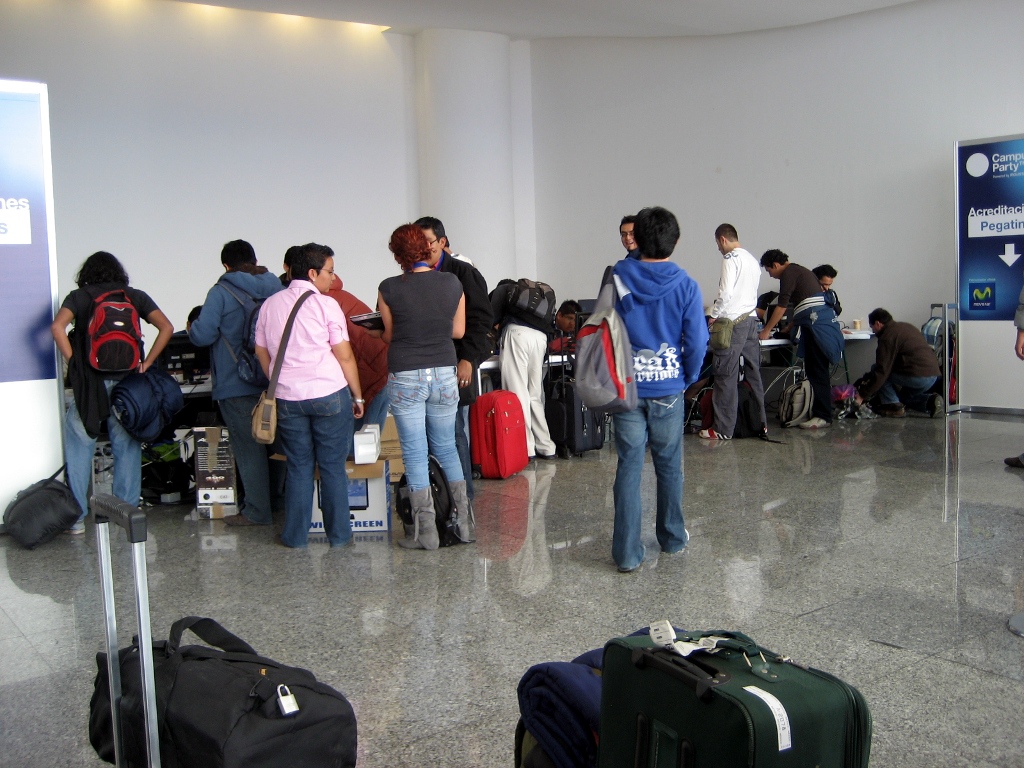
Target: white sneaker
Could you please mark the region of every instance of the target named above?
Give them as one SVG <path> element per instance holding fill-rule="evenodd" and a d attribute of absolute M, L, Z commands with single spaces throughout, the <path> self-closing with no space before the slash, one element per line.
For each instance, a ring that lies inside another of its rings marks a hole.
<path fill-rule="evenodd" d="M 800 424 L 798 428 L 805 429 L 815 429 L 828 428 L 832 424 L 819 417 L 814 417 Z"/>

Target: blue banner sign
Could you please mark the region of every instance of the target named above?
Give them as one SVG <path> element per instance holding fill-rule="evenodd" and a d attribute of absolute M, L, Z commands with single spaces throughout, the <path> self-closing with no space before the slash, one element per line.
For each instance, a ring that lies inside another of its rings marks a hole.
<path fill-rule="evenodd" d="M 51 257 L 52 233 L 49 210 L 52 204 L 48 117 L 45 85 L 0 80 L 0 330 L 0 382 L 36 381 L 56 378 L 56 355 L 50 327 L 53 317 L 54 289 L 51 272 L 54 261 Z"/>
<path fill-rule="evenodd" d="M 1013 320 L 1024 280 L 1024 190 L 1024 135 L 963 142 L 957 144 L 957 231 L 960 320 Z"/>

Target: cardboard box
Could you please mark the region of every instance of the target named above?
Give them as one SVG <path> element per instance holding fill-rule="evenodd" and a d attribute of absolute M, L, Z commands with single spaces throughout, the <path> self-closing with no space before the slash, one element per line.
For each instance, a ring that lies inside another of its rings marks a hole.
<path fill-rule="evenodd" d="M 230 442 L 230 437 L 225 427 L 195 427 L 195 454 L 196 508 L 200 518 L 213 519 L 226 517 L 238 514 L 236 491 L 237 490 L 234 458 Z"/>
<path fill-rule="evenodd" d="M 358 534 L 370 532 L 385 532 L 389 530 L 393 503 L 390 478 L 390 466 L 388 460 L 381 460 L 371 464 L 356 464 L 350 461 L 345 463 L 349 486 L 350 517 L 353 533 Z M 324 533 L 322 513 L 319 504 L 319 478 L 309 533 L 318 535 Z"/>
<path fill-rule="evenodd" d="M 399 437 L 395 420 L 392 414 L 388 412 L 381 438 L 382 442 L 392 442 L 396 443 L 399 441 Z"/>

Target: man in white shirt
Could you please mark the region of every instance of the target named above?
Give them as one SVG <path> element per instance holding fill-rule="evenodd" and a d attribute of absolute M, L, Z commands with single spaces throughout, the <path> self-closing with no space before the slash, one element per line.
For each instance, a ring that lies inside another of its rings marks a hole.
<path fill-rule="evenodd" d="M 730 345 L 722 349 L 713 349 L 713 367 L 714 383 L 713 402 L 714 414 L 713 427 L 700 431 L 700 437 L 706 439 L 731 439 L 737 422 L 739 371 L 741 355 L 744 363 L 745 380 L 749 385 L 760 415 L 761 435 L 766 433 L 766 421 L 763 386 L 760 371 L 760 351 L 755 311 L 760 277 L 760 264 L 750 253 L 741 247 L 735 227 L 729 224 L 722 224 L 716 229 L 715 237 L 718 248 L 723 257 L 718 296 L 710 311 L 709 328 L 713 330 L 716 322 L 727 320 L 734 323 Z"/>

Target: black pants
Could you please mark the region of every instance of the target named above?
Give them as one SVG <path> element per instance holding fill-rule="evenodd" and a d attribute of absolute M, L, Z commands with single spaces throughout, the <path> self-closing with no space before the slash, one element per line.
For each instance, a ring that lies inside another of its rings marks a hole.
<path fill-rule="evenodd" d="M 816 341 L 810 327 L 802 327 L 799 331 L 804 342 L 805 350 L 804 359 L 807 376 L 813 390 L 814 400 L 811 417 L 819 417 L 828 422 L 832 421 L 831 383 L 830 372 L 831 365 L 826 355 Z"/>

